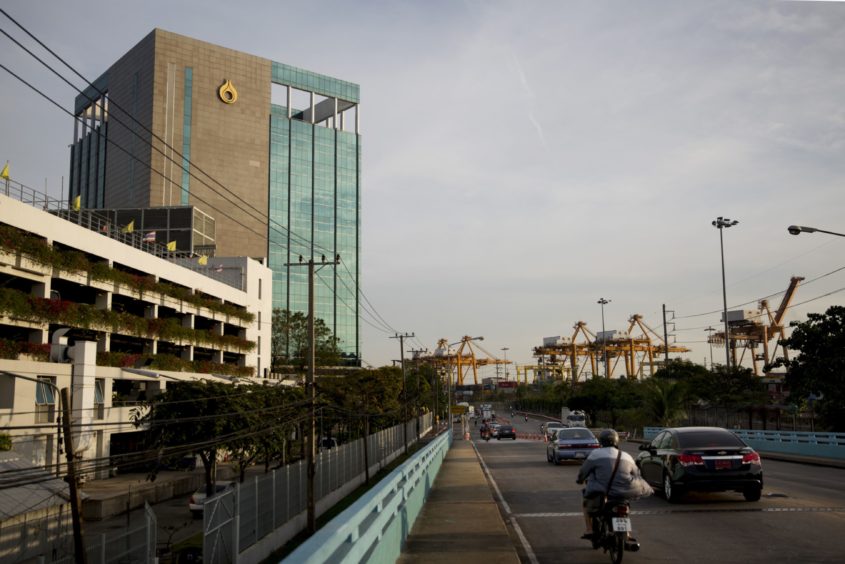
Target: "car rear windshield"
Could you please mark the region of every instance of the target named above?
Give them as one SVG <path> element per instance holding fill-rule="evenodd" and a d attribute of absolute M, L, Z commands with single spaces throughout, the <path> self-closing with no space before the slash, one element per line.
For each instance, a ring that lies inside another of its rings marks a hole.
<path fill-rule="evenodd" d="M 594 439 L 595 437 L 592 432 L 585 428 L 580 428 L 578 429 L 565 429 L 558 431 L 558 438 L 567 439 Z"/>
<path fill-rule="evenodd" d="M 696 448 L 721 447 L 744 447 L 745 445 L 738 437 L 729 431 L 717 429 L 711 430 L 701 430 L 678 433 L 678 439 L 679 447 L 683 449 Z"/>

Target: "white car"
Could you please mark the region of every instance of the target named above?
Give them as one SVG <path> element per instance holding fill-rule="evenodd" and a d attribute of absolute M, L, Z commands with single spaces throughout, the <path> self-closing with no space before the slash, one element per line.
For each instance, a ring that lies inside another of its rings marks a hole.
<path fill-rule="evenodd" d="M 549 439 L 550 439 L 554 432 L 559 429 L 567 427 L 566 425 L 560 422 L 556 421 L 550 421 L 545 423 L 541 426 L 543 434 Z"/>
<path fill-rule="evenodd" d="M 202 517 L 203 513 L 204 505 L 203 505 L 207 497 L 205 485 L 194 492 L 189 499 L 189 508 L 194 517 L 197 518 Z M 237 482 L 231 481 L 219 481 L 214 483 L 214 493 L 211 497 L 215 497 L 227 491 L 235 488 Z"/>

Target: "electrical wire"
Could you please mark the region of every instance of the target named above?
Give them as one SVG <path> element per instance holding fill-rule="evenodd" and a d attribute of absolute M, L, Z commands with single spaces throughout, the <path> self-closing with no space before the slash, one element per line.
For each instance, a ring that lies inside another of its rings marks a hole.
<path fill-rule="evenodd" d="M 112 106 L 122 112 L 145 131 L 155 138 L 181 160 L 179 161 L 167 155 L 133 128 L 126 127 L 140 139 L 164 157 L 230 203 L 234 203 L 225 195 L 230 194 L 245 204 L 253 211 L 260 215 L 256 219 L 268 222 L 268 225 L 278 233 L 285 235 L 304 246 L 324 250 L 331 254 L 328 250 L 284 227 L 242 198 L 238 196 L 194 163 L 188 162 L 187 168 L 182 164 L 185 160 L 181 153 L 162 139 L 131 114 L 114 101 L 110 99 L 110 117 L 122 125 L 126 126 L 111 109 Z M 0 8 L 0 12 L 4 15 L 47 51 L 85 82 L 85 83 L 102 97 L 106 95 L 71 65 L 4 10 Z M 79 93 L 87 98 L 90 103 L 97 103 L 95 99 L 76 87 L 68 80 L 51 66 L 3 30 L 0 31 L 8 38 Z M 358 292 L 365 302 L 372 310 L 374 317 L 388 329 L 396 332 L 373 305 L 362 289 L 358 285 Z M 3 66 L 6 71 L 56 105 L 61 109 L 82 123 L 83 127 L 89 127 L 83 121 L 64 109 L 51 99 Z M 190 170 L 191 165 L 200 172 L 226 191 L 226 194 L 219 192 L 202 179 L 193 174 Z M 235 220 L 231 215 L 223 213 L 225 216 L 260 236 L 264 235 Z M 173 183 L 171 179 L 149 166 L 150 170 L 156 173 L 168 182 Z M 215 210 L 220 211 L 208 202 L 194 195 L 197 200 L 210 206 Z M 343 266 L 354 280 L 355 276 L 344 261 Z M 343 277 L 337 277 L 348 290 L 352 291 Z M 130 157 L 135 156 L 124 150 Z M 246 211 L 240 206 L 241 211 Z M 137 159 L 142 164 L 146 164 Z"/>

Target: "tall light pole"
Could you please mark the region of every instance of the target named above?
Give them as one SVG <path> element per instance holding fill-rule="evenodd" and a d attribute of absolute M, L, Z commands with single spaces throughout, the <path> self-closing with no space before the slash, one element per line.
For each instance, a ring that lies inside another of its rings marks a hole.
<path fill-rule="evenodd" d="M 715 220 L 710 223 L 719 230 L 720 238 L 721 263 L 722 271 L 723 301 L 723 315 L 725 335 L 726 357 L 726 369 L 731 370 L 731 348 L 727 310 L 726 287 L 723 236 L 723 230 L 736 225 L 740 222 L 733 220 L 720 216 Z"/>
<path fill-rule="evenodd" d="M 504 347 L 500 349 L 503 351 L 505 364 L 504 363 L 505 380 L 507 381 L 509 380 L 507 359 L 507 352 L 509 349 L 508 347 Z"/>
<path fill-rule="evenodd" d="M 794 235 L 798 235 L 803 232 L 806 233 L 813 233 L 817 232 L 829 234 L 842 237 L 845 237 L 845 234 L 840 233 L 811 227 L 794 225 L 790 225 L 787 229 L 790 234 Z"/>
<path fill-rule="evenodd" d="M 713 366 L 713 355 L 711 338 L 712 334 L 715 330 L 716 329 L 711 326 L 710 326 L 703 330 L 707 332 L 708 332 L 708 340 L 710 352 L 710 369 L 712 372 Z"/>
<path fill-rule="evenodd" d="M 607 350 L 606 345 L 607 337 L 605 329 L 605 325 L 604 306 L 613 300 L 608 300 L 602 297 L 596 302 L 601 305 L 602 319 L 602 332 L 603 354 L 603 358 L 605 366 L 605 378 L 609 377 L 609 366 L 607 354 Z"/>

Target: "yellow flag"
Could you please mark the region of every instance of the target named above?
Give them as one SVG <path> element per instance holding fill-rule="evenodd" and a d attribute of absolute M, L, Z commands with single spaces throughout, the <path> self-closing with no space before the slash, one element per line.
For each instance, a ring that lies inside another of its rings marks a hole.
<path fill-rule="evenodd" d="M 81 208 L 81 196 L 79 195 L 74 198 L 72 206 L 74 211 L 79 211 Z"/>
<path fill-rule="evenodd" d="M 125 233 L 132 233 L 134 230 L 134 220 L 132 220 L 121 230 Z"/>
<path fill-rule="evenodd" d="M 9 167 L 8 160 L 0 172 L 0 178 L 7 180 L 10 178 L 9 171 Z"/>
<path fill-rule="evenodd" d="M 207 265 L 208 261 L 208 256 L 206 255 L 201 255 L 198 260 L 198 264 L 201 265 Z"/>
<path fill-rule="evenodd" d="M 168 251 L 176 251 L 176 241 L 172 241 L 167 243 L 166 247 Z"/>

